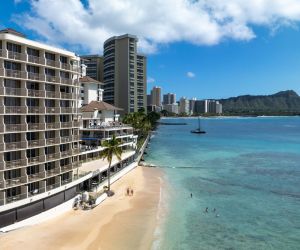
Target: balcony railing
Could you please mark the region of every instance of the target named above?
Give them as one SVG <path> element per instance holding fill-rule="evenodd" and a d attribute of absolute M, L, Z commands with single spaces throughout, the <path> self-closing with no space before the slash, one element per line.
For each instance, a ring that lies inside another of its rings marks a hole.
<path fill-rule="evenodd" d="M 73 123 L 72 125 L 72 122 L 61 122 L 61 128 L 65 128 L 72 127 Z"/>
<path fill-rule="evenodd" d="M 26 114 L 27 112 L 26 107 L 22 106 L 7 106 L 5 107 L 5 111 L 8 115 L 8 113 L 15 113 Z"/>
<path fill-rule="evenodd" d="M 28 106 L 28 113 L 45 113 L 45 108 L 44 107 L 34 106 Z"/>
<path fill-rule="evenodd" d="M 46 113 L 60 113 L 60 108 L 58 107 L 46 107 Z"/>
<path fill-rule="evenodd" d="M 65 63 L 61 63 L 61 68 L 63 69 L 70 70 L 70 64 Z"/>
<path fill-rule="evenodd" d="M 5 69 L 4 72 L 4 76 L 16 78 L 27 78 L 27 72 L 23 71 L 15 70 Z"/>
<path fill-rule="evenodd" d="M 46 145 L 60 144 L 60 138 L 49 138 L 47 139 L 46 140 Z"/>
<path fill-rule="evenodd" d="M 26 141 L 20 141 L 16 142 L 13 142 L 5 143 L 5 149 L 8 150 L 20 149 L 28 147 L 27 146 L 27 145 Z"/>
<path fill-rule="evenodd" d="M 45 97 L 45 91 L 41 90 L 38 90 L 28 89 L 28 96 L 35 97 Z"/>
<path fill-rule="evenodd" d="M 52 153 L 50 154 L 46 154 L 46 160 L 48 160 L 59 159 L 60 157 L 60 153 Z"/>
<path fill-rule="evenodd" d="M 46 65 L 52 66 L 55 67 L 56 65 L 56 61 L 54 60 L 46 59 Z"/>
<path fill-rule="evenodd" d="M 19 185 L 25 182 L 26 184 L 27 180 L 27 177 L 17 177 L 19 178 L 15 178 L 6 180 L 6 188 Z"/>
<path fill-rule="evenodd" d="M 43 123 L 28 123 L 28 130 L 45 130 L 45 124 Z"/>
<path fill-rule="evenodd" d="M 44 162 L 45 161 L 44 157 L 40 156 L 36 156 L 38 157 L 28 157 L 28 163 L 31 164 L 35 163 Z"/>
<path fill-rule="evenodd" d="M 61 153 L 61 157 L 65 157 L 72 156 L 72 150 L 65 150 L 67 151 L 62 151 Z"/>
<path fill-rule="evenodd" d="M 71 142 L 72 140 L 72 136 L 65 136 L 61 137 L 61 143 Z"/>
<path fill-rule="evenodd" d="M 45 80 L 45 76 L 41 74 L 36 73 L 32 73 L 28 72 L 28 79 L 33 80 L 37 80 L 44 81 Z"/>
<path fill-rule="evenodd" d="M 60 127 L 60 123 L 54 123 L 56 122 L 52 123 L 46 123 L 46 128 L 49 129 L 59 129 Z"/>
<path fill-rule="evenodd" d="M 46 75 L 46 81 L 49 82 L 57 82 L 57 78 L 54 76 L 50 75 Z"/>
<path fill-rule="evenodd" d="M 67 78 L 63 78 L 63 76 L 61 79 L 61 83 L 71 85 L 73 84 L 71 79 Z"/>
<path fill-rule="evenodd" d="M 10 51 L 8 51 L 8 58 L 17 60 L 21 60 L 25 61 L 26 59 L 26 54 L 16 52 Z"/>
<path fill-rule="evenodd" d="M 44 172 L 39 172 L 29 175 L 28 176 L 28 180 L 29 182 L 36 181 L 42 179 L 46 177 L 46 172 L 42 171 Z"/>
<path fill-rule="evenodd" d="M 73 113 L 73 108 L 71 107 L 61 107 L 61 111 L 59 112 L 64 113 Z"/>
<path fill-rule="evenodd" d="M 55 183 L 57 184 L 54 184 L 46 186 L 46 191 L 49 191 L 55 188 L 60 187 L 60 183 Z"/>
<path fill-rule="evenodd" d="M 45 146 L 45 140 L 28 140 L 28 147 L 34 147 Z"/>
<path fill-rule="evenodd" d="M 45 62 L 45 59 L 41 57 L 31 56 L 33 55 L 28 55 L 28 62 L 30 62 L 38 64 L 43 64 L 44 66 Z"/>
<path fill-rule="evenodd" d="M 6 124 L 5 127 L 5 131 L 8 132 L 22 131 L 26 131 L 27 129 L 26 125 L 24 124 Z"/>
<path fill-rule="evenodd" d="M 72 93 L 67 93 L 61 92 L 61 98 L 64 99 L 74 99 L 74 97 Z"/>
<path fill-rule="evenodd" d="M 20 96 L 27 96 L 26 91 L 26 89 L 22 88 L 17 88 L 3 87 L 5 88 L 0 88 L 0 93 L 4 95 Z"/>
<path fill-rule="evenodd" d="M 6 161 L 5 164 L 5 168 L 8 169 L 12 168 L 17 167 L 25 166 L 27 162 L 26 160 L 22 159 L 22 160 L 20 159 L 18 160 Z"/>
<path fill-rule="evenodd" d="M 58 93 L 54 91 L 46 91 L 46 97 L 53 98 L 60 98 L 59 93 Z"/>
<path fill-rule="evenodd" d="M 61 181 L 62 185 L 64 185 L 73 181 L 72 180 L 70 177 L 69 179 L 65 179 Z"/>
<path fill-rule="evenodd" d="M 70 165 L 61 166 L 61 172 L 64 172 L 72 170 L 73 167 L 72 164 L 68 164 Z"/>
<path fill-rule="evenodd" d="M 22 199 L 26 198 L 26 195 L 25 194 L 21 195 L 22 194 L 18 195 L 12 196 L 6 198 L 6 204 L 8 204 Z"/>

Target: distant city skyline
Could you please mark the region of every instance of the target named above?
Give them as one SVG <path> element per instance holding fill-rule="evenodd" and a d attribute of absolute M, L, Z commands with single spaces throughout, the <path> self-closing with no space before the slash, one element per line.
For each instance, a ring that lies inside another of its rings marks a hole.
<path fill-rule="evenodd" d="M 292 89 L 300 94 L 300 52 L 298 48 L 300 43 L 300 33 L 298 29 L 300 17 L 300 3 L 294 0 L 289 0 L 284 3 L 274 0 L 273 6 L 270 11 L 265 1 L 261 0 L 258 7 L 249 2 L 242 3 L 234 0 L 210 6 L 211 1 L 207 1 L 207 6 L 197 0 L 189 5 L 184 0 L 175 0 L 180 7 L 177 11 L 185 10 L 186 21 L 177 18 L 182 25 L 183 29 L 174 26 L 173 16 L 166 15 L 165 22 L 158 22 L 160 32 L 155 32 L 148 28 L 161 19 L 149 18 L 149 14 L 155 18 L 157 12 L 143 11 L 150 7 L 144 2 L 136 3 L 136 9 L 145 15 L 138 21 L 134 19 L 130 25 L 126 23 L 127 9 L 110 8 L 109 16 L 98 7 L 102 2 L 71 0 L 59 1 L 54 4 L 49 5 L 48 0 L 33 1 L 15 0 L 1 2 L 0 19 L 0 28 L 10 27 L 26 34 L 28 38 L 42 41 L 57 46 L 63 47 L 79 54 L 103 54 L 102 47 L 103 41 L 111 36 L 129 33 L 136 34 L 140 41 L 142 52 L 147 54 L 148 60 L 148 94 L 155 85 L 161 86 L 164 93 L 172 92 L 176 93 L 178 98 L 182 96 L 199 99 L 216 98 L 216 99 L 248 94 L 255 95 L 267 95 L 283 90 Z M 53 19 L 53 13 L 57 13 L 61 9 L 65 9 L 72 18 L 67 22 L 62 18 Z M 236 22 L 229 23 L 227 26 L 215 17 L 218 13 L 218 7 L 223 9 L 224 19 L 231 19 Z M 205 24 L 196 29 L 187 24 L 192 20 L 196 21 L 203 20 Z M 116 29 L 110 16 L 117 16 L 123 24 Z M 165 12 L 172 7 L 172 1 L 166 1 L 162 7 Z M 239 10 L 239 14 L 230 12 L 230 3 Z M 116 6 L 122 2 L 113 0 L 108 4 Z M 86 15 L 90 15 L 93 25 L 87 20 Z M 206 7 L 212 7 L 210 13 L 206 12 Z M 175 36 L 171 31 L 176 30 Z"/>

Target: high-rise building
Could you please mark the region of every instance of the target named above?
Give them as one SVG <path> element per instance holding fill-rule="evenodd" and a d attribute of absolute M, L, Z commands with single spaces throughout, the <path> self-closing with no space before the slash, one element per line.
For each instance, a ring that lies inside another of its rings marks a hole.
<path fill-rule="evenodd" d="M 82 55 L 81 57 L 80 55 L 81 61 L 81 63 L 85 65 L 86 67 L 86 76 L 88 76 L 100 82 L 103 82 L 103 56 L 97 55 Z"/>
<path fill-rule="evenodd" d="M 172 104 L 176 103 L 176 94 L 170 93 L 163 95 L 163 104 Z"/>
<path fill-rule="evenodd" d="M 189 109 L 189 100 L 187 98 L 183 97 L 182 97 L 179 102 L 179 113 L 190 114 Z"/>
<path fill-rule="evenodd" d="M 147 97 L 147 106 L 151 106 L 152 104 L 152 98 L 151 94 L 148 94 Z"/>
<path fill-rule="evenodd" d="M 16 207 L 21 206 L 28 211 L 20 209 L 19 220 L 32 213 L 38 208 L 34 205 L 31 210 L 25 207 L 29 203 L 37 200 L 34 195 L 44 195 L 42 198 L 55 194 L 51 190 L 57 190 L 74 181 L 74 174 L 79 165 L 78 147 L 79 143 L 79 128 L 77 100 L 78 92 L 78 83 L 80 68 L 80 59 L 74 53 L 53 47 L 27 39 L 22 34 L 10 29 L 0 31 L 0 210 L 1 217 L 0 222 L 6 223 L 8 214 L 1 214 L 6 209 L 12 210 Z"/>
<path fill-rule="evenodd" d="M 197 100 L 195 103 L 194 110 L 195 114 L 211 113 L 212 114 L 221 114 L 222 112 L 222 104 L 219 103 L 219 101 L 213 100 Z"/>
<path fill-rule="evenodd" d="M 122 114 L 126 113 L 135 112 L 142 108 L 146 109 L 146 87 L 147 89 L 146 82 L 146 57 L 137 53 L 137 44 L 138 40 L 136 36 L 125 34 L 126 35 L 112 37 L 104 42 L 104 95 L 103 99 L 107 102 L 123 109 Z"/>
<path fill-rule="evenodd" d="M 178 105 L 177 103 L 174 103 L 170 104 L 163 104 L 163 109 L 169 112 L 170 113 L 178 114 L 179 110 L 178 109 Z"/>
<path fill-rule="evenodd" d="M 151 97 L 152 105 L 159 107 L 163 106 L 162 105 L 161 100 L 161 87 L 156 86 L 155 85 L 151 91 Z"/>
<path fill-rule="evenodd" d="M 79 104 L 78 106 L 80 107 L 88 104 L 93 101 L 103 101 L 103 83 L 99 82 L 92 78 L 87 76 L 81 76 L 79 80 L 80 84 Z"/>
<path fill-rule="evenodd" d="M 208 111 L 208 100 L 198 100 L 196 101 L 195 102 L 194 109 L 194 113 L 196 114 L 200 114 L 207 113 Z"/>
<path fill-rule="evenodd" d="M 189 100 L 189 112 L 191 115 L 195 113 L 194 110 L 195 112 L 195 104 L 197 99 L 195 98 L 193 98 Z"/>

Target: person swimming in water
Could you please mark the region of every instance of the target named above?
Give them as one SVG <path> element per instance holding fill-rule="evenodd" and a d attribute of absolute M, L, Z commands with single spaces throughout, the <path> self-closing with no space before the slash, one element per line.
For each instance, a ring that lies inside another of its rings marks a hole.
<path fill-rule="evenodd" d="M 208 207 L 206 207 L 205 212 L 208 213 Z"/>
<path fill-rule="evenodd" d="M 216 212 L 216 208 L 215 209 L 214 207 L 213 212 Z"/>

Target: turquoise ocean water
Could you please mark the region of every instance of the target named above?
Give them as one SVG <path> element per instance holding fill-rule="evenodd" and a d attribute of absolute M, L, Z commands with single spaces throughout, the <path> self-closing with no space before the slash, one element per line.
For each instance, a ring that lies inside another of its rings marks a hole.
<path fill-rule="evenodd" d="M 167 199 L 168 207 L 168 212 L 160 229 L 160 238 L 157 249 L 173 249 L 206 249 L 281 249 L 300 249 L 300 117 L 266 117 L 261 118 L 214 118 L 202 120 L 203 129 L 207 131 L 206 135 L 191 134 L 190 130 L 197 127 L 197 119 L 171 119 L 171 121 L 183 121 L 189 124 L 185 126 L 159 126 L 149 146 L 146 162 L 152 163 L 161 167 L 169 184 Z M 208 206 L 208 213 L 204 212 Z M 217 212 L 212 212 L 215 207 Z"/>

